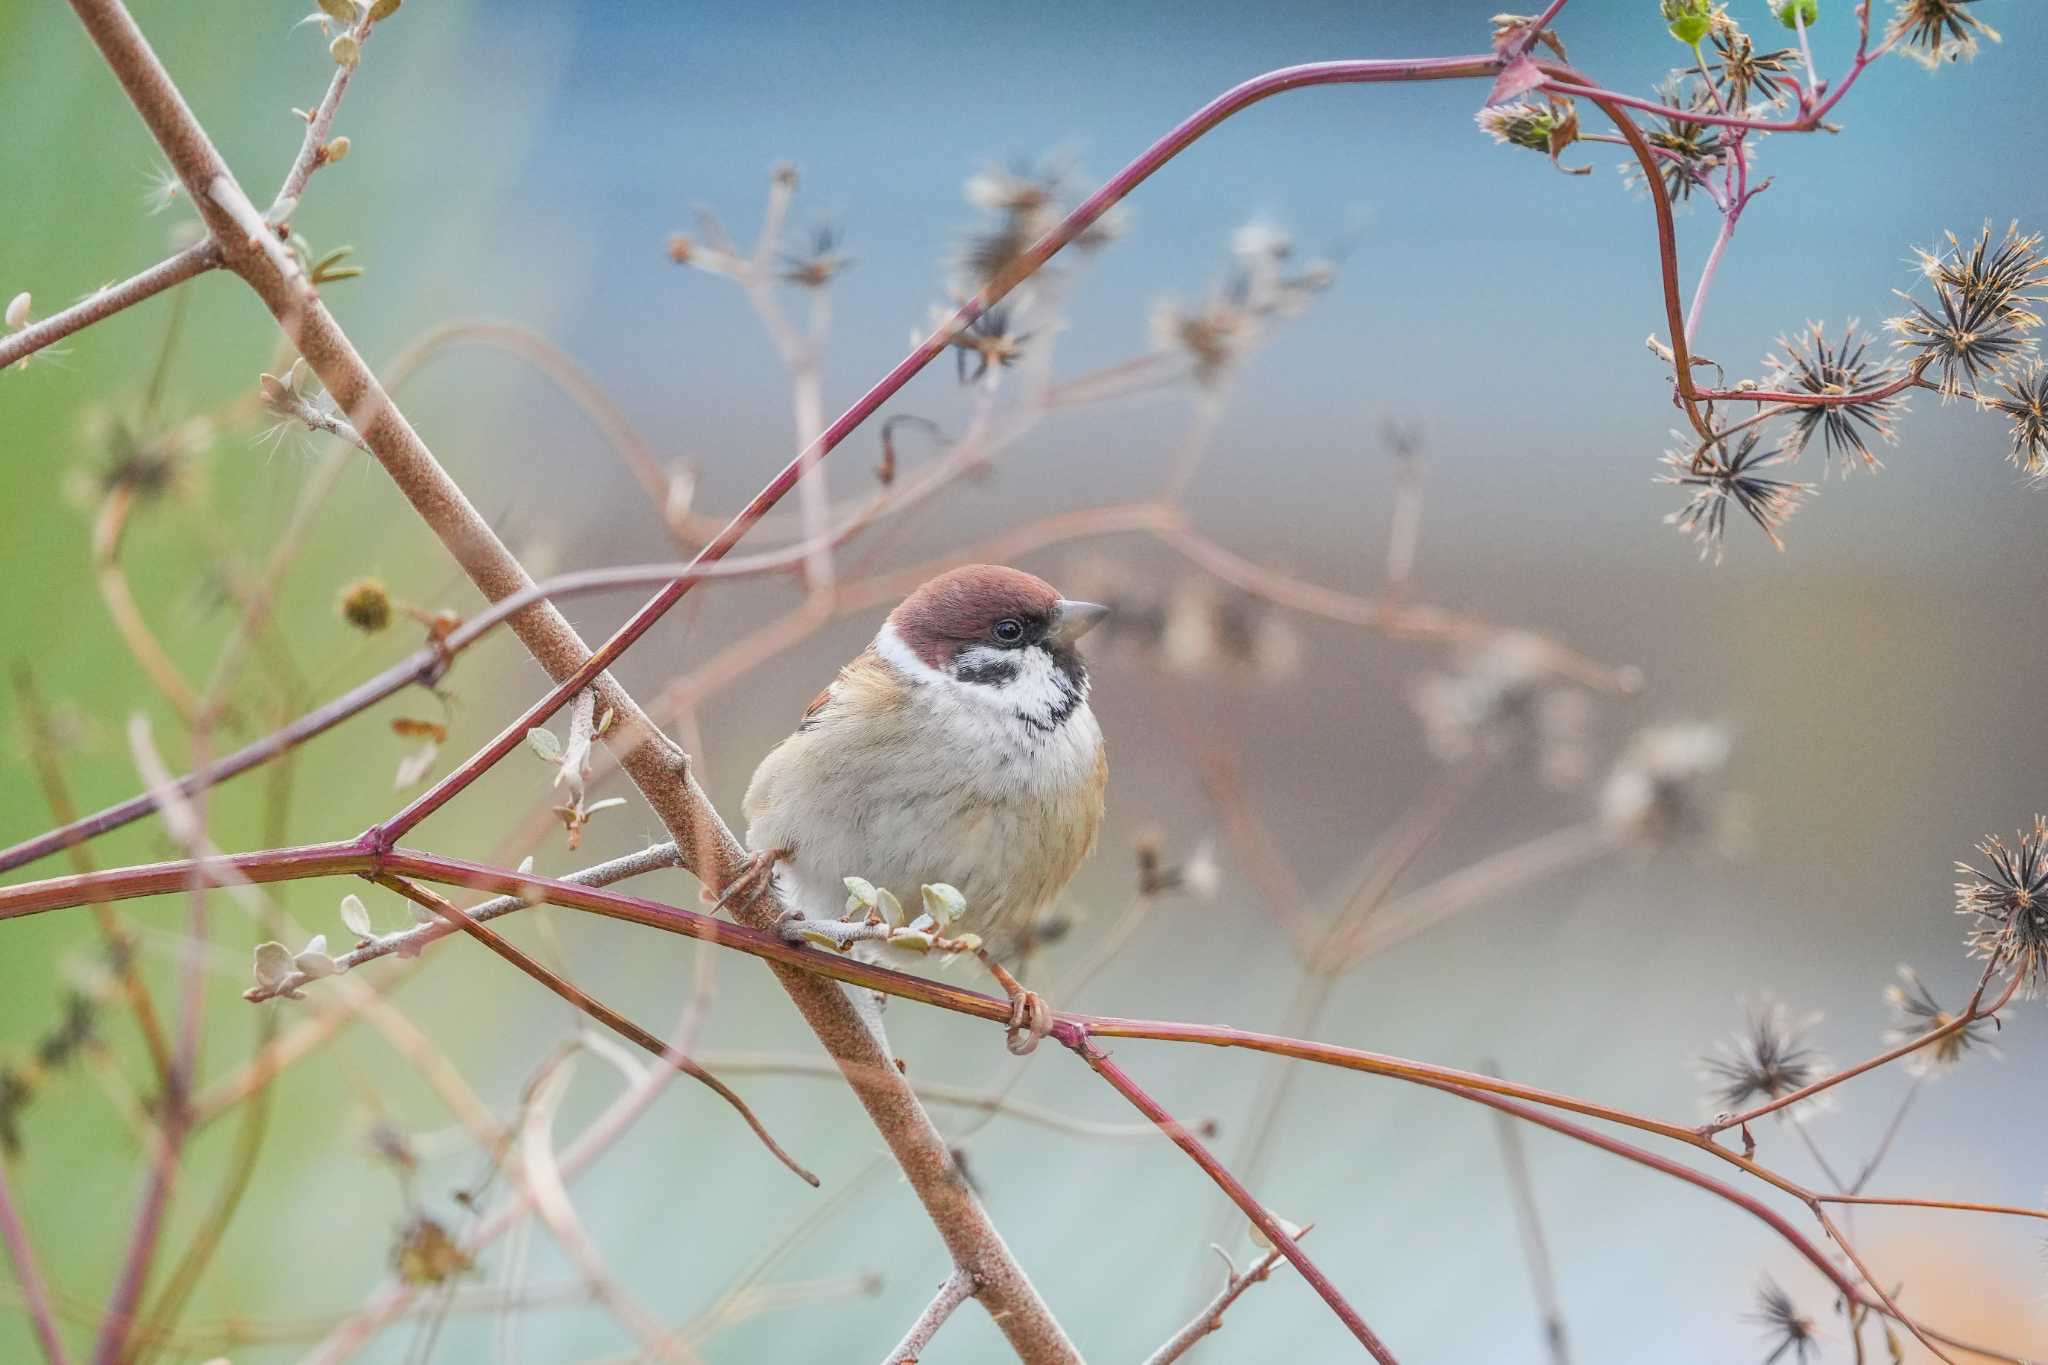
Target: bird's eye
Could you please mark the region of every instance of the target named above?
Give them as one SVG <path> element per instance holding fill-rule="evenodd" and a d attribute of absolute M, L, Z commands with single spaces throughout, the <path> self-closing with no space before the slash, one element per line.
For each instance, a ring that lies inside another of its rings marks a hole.
<path fill-rule="evenodd" d="M 993 632 L 996 641 L 1007 644 L 1014 644 L 1023 638 L 1025 631 L 1023 623 L 1016 618 L 1004 618 L 995 624 Z"/>

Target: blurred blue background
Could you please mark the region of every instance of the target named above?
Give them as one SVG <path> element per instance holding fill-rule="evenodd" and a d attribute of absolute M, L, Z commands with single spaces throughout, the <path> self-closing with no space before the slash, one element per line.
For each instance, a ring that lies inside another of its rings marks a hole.
<path fill-rule="evenodd" d="M 1478 85 L 1311 89 L 1259 105 L 1208 136 L 1132 197 L 1129 234 L 1075 275 L 1057 372 L 1073 375 L 1145 351 L 1157 299 L 1200 300 L 1248 219 L 1284 226 L 1308 255 L 1346 246 L 1338 285 L 1249 359 L 1188 501 L 1198 526 L 1253 559 L 1371 592 L 1383 561 L 1392 475 L 1380 423 L 1418 422 L 1428 442 L 1418 593 L 1643 669 L 1646 693 L 1599 716 L 1609 748 L 1642 721 L 1692 715 L 1727 723 L 1758 824 L 1749 858 L 1620 857 L 1517 893 L 1368 963 L 1339 986 L 1319 1037 L 1462 1066 L 1490 1056 L 1514 1077 L 1685 1119 L 1702 1114 L 1693 1061 L 1766 993 L 1826 1014 L 1818 1039 L 1840 1061 L 1878 1046 L 1894 966 L 1911 961 L 1949 1003 L 1976 979 L 1950 908 L 1953 860 L 2043 808 L 2042 499 L 2006 463 L 2000 421 L 1919 397 L 1880 476 L 1830 480 L 1776 553 L 1744 524 L 1716 569 L 1658 520 L 1679 501 L 1652 481 L 1676 415 L 1644 334 L 1664 331 L 1648 202 L 1621 185 L 1615 147 L 1573 147 L 1596 174 L 1572 179 L 1475 131 Z M 1062 154 L 1086 189 L 1219 90 L 1266 68 L 1319 58 L 1479 51 L 1493 5 L 648 5 L 411 3 L 373 39 L 339 122 L 353 155 L 314 179 L 296 224 L 320 248 L 351 242 L 368 275 L 326 295 L 373 361 L 440 323 L 480 316 L 533 326 L 595 373 L 661 452 L 701 468 L 700 508 L 733 508 L 792 452 L 787 376 L 736 288 L 668 262 L 663 241 L 707 204 L 748 242 L 776 162 L 801 168 L 791 235 L 836 223 L 855 262 L 834 288 L 825 406 L 837 412 L 894 362 L 945 292 L 948 257 L 979 218 L 960 185 L 987 164 Z M 1882 322 L 1938 232 L 2048 220 L 2039 87 L 2048 34 L 2033 6 L 1983 0 L 2005 43 L 1938 74 L 1887 59 L 1838 108 L 1841 135 L 1768 139 L 1759 166 L 1776 181 L 1743 218 L 1696 343 L 1738 377 L 1805 320 Z M 1432 770 L 1405 699 L 1440 652 L 1305 624 L 1309 669 L 1292 685 L 1181 678 L 1117 657 L 1098 668 L 1098 704 L 1117 764 L 1103 849 L 1075 890 L 1093 917 L 1058 952 L 1073 961 L 1126 901 L 1132 840 L 1152 827 L 1183 849 L 1218 828 L 1181 747 L 1190 727 L 1222 730 L 1244 749 L 1246 787 L 1326 914 L 1363 846 L 1413 801 Z M 1259 1194 L 1314 1233 L 1318 1259 L 1407 1362 L 1542 1359 L 1490 1118 L 1439 1096 L 1346 1074 L 1302 1074 Z M 72 339 L 65 355 L 0 379 L 0 458 L 13 515 L 0 545 L 0 655 L 94 722 L 70 761 L 80 801 L 111 802 L 135 787 L 122 729 L 135 708 L 172 723 L 104 625 L 66 472 L 90 457 L 89 415 L 133 405 L 169 316 L 162 300 Z M 1689 1189 L 1534 1131 L 1526 1139 L 1578 1360 L 1760 1360 L 1751 1300 L 1765 1270 L 1834 1330 L 1826 1359 L 1850 1358 L 1825 1285 L 1757 1224 Z M 1184 1317 L 1221 1197 L 1163 1144 L 1095 1145 L 999 1119 L 969 1149 L 993 1215 L 1092 1360 L 1138 1359 Z M 349 1309 L 379 1280 L 404 1201 L 355 1136 L 370 1108 L 416 1130 L 447 1119 L 385 1047 L 360 1029 L 283 1080 L 268 1153 L 190 1320 L 290 1319 Z M 156 154 L 67 9 L 0 3 L 0 296 L 32 288 L 39 314 L 158 257 L 186 207 L 144 216 Z M 468 349 L 437 360 L 399 396 L 439 455 L 519 550 L 565 568 L 666 556 L 659 520 L 573 407 L 506 356 Z M 668 1319 L 694 1313 L 819 1201 L 770 1166 L 713 1100 L 679 1086 L 576 1194 L 614 1269 Z M 910 563 L 1042 514 L 1149 493 L 1189 418 L 1185 387 L 1057 417 L 881 547 L 883 562 Z M 205 9 L 141 2 L 135 13 L 237 171 L 267 192 L 329 70 L 320 40 L 281 7 L 241 0 Z M 788 1257 L 780 1279 L 880 1271 L 881 1294 L 764 1316 L 710 1342 L 710 1360 L 878 1359 L 944 1271 L 938 1246 L 899 1182 L 874 1173 Z M 1997 1062 L 1978 1062 L 1923 1095 L 1876 1185 L 1898 1192 L 2038 1205 L 2048 1182 L 2041 1004 L 2016 1007 Z M 1164 903 L 1073 1006 L 1277 1028 L 1295 975 L 1229 852 L 1222 896 Z M 261 552 L 319 456 L 303 440 L 261 445 L 248 419 L 225 425 L 198 496 L 133 533 L 130 571 L 177 657 L 201 677 L 228 619 L 198 603 L 212 523 Z M 2016 1350 L 2048 1351 L 2040 1224 L 1871 1209 L 1855 1223 L 1862 1249 L 1932 1320 Z M 330 610 L 340 583 L 375 571 L 418 601 L 473 606 L 407 508 L 367 464 L 345 477 L 284 598 L 283 622 L 321 696 L 395 658 L 404 641 L 359 645 Z M 82 1304 L 103 1301 L 140 1166 L 89 1080 L 40 1099 L 11 1175 L 54 1280 Z M 568 1021 L 499 964 L 450 944 L 400 998 L 501 1113 Z M 704 777 L 730 814 L 753 763 L 876 622 L 853 616 L 701 712 Z M 251 390 L 275 337 L 247 292 L 216 277 L 196 283 L 170 375 L 175 412 L 211 410 Z M 292 837 L 337 837 L 386 811 L 399 747 L 380 723 L 306 751 Z M 843 1089 L 818 1080 L 742 1078 L 740 1088 L 833 1190 L 867 1167 L 878 1144 Z M 656 1029 L 677 1009 L 688 947 L 557 919 L 576 979 Z M 0 946 L 0 1048 L 27 1049 L 92 942 L 82 917 L 11 923 Z M 1649 3 L 1576 0 L 1560 24 L 1576 65 L 1640 94 L 1681 57 Z M 1129 1043 L 1116 1051 L 1178 1113 L 1217 1115 L 1228 1152 L 1264 1074 L 1255 1058 Z M 1245 1298 L 1204 1359 L 1350 1359 L 1341 1328 L 1286 1276 Z M 1583 815 L 1585 800 L 1503 777 L 1417 862 L 1414 884 Z M 745 586 L 656 633 L 621 672 L 648 691 L 795 600 L 787 586 Z M 763 973 L 727 962 L 707 1048 L 815 1051 Z M 983 1086 L 1003 1073 L 992 1036 L 898 1005 L 891 1029 L 917 1075 Z M 479 743 L 540 677 L 504 640 L 464 663 L 450 751 Z M 540 794 L 534 765 L 513 766 L 427 829 L 447 851 L 485 856 Z M 1847 1087 L 1812 1132 L 1843 1165 L 1860 1163 L 1908 1082 L 1888 1072 Z M 223 907 L 209 1075 L 240 1061 L 252 1013 L 235 998 L 253 931 Z M 628 1343 L 597 1311 L 535 1313 L 521 1329 L 525 1360 L 597 1358 Z M 1019 1095 L 1117 1121 L 1115 1098 L 1047 1051 Z M 0 761 L 0 837 L 47 823 L 11 727 Z M 654 835 L 637 802 L 578 856 L 549 841 L 538 866 L 554 872 Z M 892 407 L 958 426 L 967 400 L 941 363 Z M 926 1359 L 997 1359 L 997 1335 L 968 1311 Z M 256 846 L 261 794 L 230 789 L 217 802 L 222 843 Z M 1848 6 L 1825 0 L 1814 53 L 1833 74 L 1854 50 Z M 494 1359 L 497 1328 L 465 1318 L 440 1337 L 441 1359 Z M 475 1157 L 432 1165 L 421 1196 L 448 1219 Z M 1687 289 L 1718 223 L 1703 203 L 1679 224 Z M 613 1081 L 587 1063 L 559 1133 L 596 1111 Z M 332 936 L 335 888 L 295 887 L 286 904 Z M 834 457 L 837 490 L 864 488 L 872 431 Z M 140 913 L 166 984 L 174 903 Z M 1760 1128 L 1766 1157 L 1815 1178 L 1789 1132 Z M 1180 573 L 1159 551 L 1115 545 L 1134 577 Z M 224 1130 L 199 1144 L 197 1186 L 234 1159 Z M 364 1359 L 411 1360 L 423 1338 L 395 1328 Z M 107 858 L 165 855 L 159 833 L 110 839 Z M 586 598 L 571 617 L 602 634 L 624 607 Z M 32 1350 L 21 1320 L 2 1317 L 0 1358 Z M 538 1284 L 563 1273 L 541 1234 L 527 1273 Z M 122 1018 L 105 1029 L 129 1075 L 141 1074 Z M 297 1358 L 281 1345 L 235 1347 L 236 1362 Z M 1075 563 L 1068 548 L 1025 561 L 1052 576 Z M 1771 42 L 1763 0 L 1734 13 Z"/>

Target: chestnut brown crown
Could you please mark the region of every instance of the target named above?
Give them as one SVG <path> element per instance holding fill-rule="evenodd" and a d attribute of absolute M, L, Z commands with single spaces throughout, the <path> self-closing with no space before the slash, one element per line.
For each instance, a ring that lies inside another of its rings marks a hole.
<path fill-rule="evenodd" d="M 1093 604 L 1065 601 L 1049 583 L 1023 571 L 996 565 L 968 565 L 948 571 L 924 583 L 891 613 L 888 624 L 917 657 L 935 669 L 946 669 L 960 652 L 978 647 L 1012 648 L 1037 644 L 1063 648 L 1099 621 L 1106 610 Z"/>

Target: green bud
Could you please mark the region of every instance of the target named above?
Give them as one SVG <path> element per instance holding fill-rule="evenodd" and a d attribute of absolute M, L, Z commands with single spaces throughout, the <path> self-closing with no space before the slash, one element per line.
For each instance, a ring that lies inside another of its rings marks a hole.
<path fill-rule="evenodd" d="M 374 23 L 389 18 L 400 6 L 403 0 L 375 0 L 369 11 L 369 19 Z"/>
<path fill-rule="evenodd" d="M 1792 29 L 1803 26 L 1811 29 L 1818 21 L 1818 0 L 1774 0 L 1774 12 L 1785 28 Z"/>
<path fill-rule="evenodd" d="M 1557 116 L 1549 106 L 1527 102 L 1489 106 L 1481 110 L 1477 118 L 1478 126 L 1498 143 L 1509 144 L 1545 153 L 1549 153 L 1551 136 L 1557 125 Z"/>
<path fill-rule="evenodd" d="M 1690 47 L 1695 47 L 1706 38 L 1711 29 L 1714 9 L 1712 0 L 1660 0 L 1662 14 L 1673 37 Z"/>
<path fill-rule="evenodd" d="M 357 67 L 360 61 L 360 45 L 355 37 L 346 32 L 335 37 L 329 45 L 330 56 L 337 65 L 352 71 Z"/>

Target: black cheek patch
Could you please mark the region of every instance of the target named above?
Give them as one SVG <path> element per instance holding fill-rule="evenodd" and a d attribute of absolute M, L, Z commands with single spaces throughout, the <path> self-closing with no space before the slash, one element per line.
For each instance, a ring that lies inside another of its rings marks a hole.
<path fill-rule="evenodd" d="M 1018 675 L 1019 665 L 1014 659 L 999 659 L 981 663 L 957 665 L 954 671 L 955 679 L 965 683 L 998 686 L 1014 682 Z"/>

